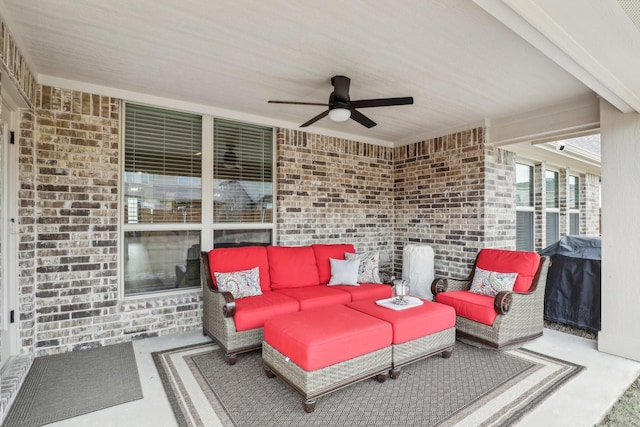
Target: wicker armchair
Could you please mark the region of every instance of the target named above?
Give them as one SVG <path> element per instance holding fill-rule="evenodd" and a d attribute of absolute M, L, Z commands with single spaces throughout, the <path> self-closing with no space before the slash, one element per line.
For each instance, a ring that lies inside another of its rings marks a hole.
<path fill-rule="evenodd" d="M 540 257 L 534 252 L 507 251 L 492 249 L 483 249 L 477 256 L 470 274 L 466 279 L 436 278 L 433 282 L 431 288 L 435 301 L 454 306 L 456 310 L 456 336 L 461 340 L 495 348 L 516 347 L 529 340 L 542 336 L 543 330 L 544 298 L 547 274 L 550 263 L 550 257 Z M 520 289 L 525 285 L 525 290 L 500 292 L 494 297 L 469 293 L 476 267 L 505 273 L 514 272 L 522 273 L 522 280 L 527 279 L 527 285 L 519 284 Z M 479 316 L 470 314 L 477 310 L 478 302 L 484 306 L 484 319 L 476 320 Z M 523 266 L 522 260 L 526 260 L 525 272 L 514 270 L 514 266 Z M 481 263 L 490 258 L 491 267 L 487 268 Z M 504 257 L 504 264 L 499 260 Z M 494 318 L 492 322 L 486 319 Z"/>

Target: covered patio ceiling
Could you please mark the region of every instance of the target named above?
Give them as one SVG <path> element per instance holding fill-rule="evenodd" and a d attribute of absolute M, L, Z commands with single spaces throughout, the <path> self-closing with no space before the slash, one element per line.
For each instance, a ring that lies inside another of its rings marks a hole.
<path fill-rule="evenodd" d="M 246 0 L 242 1 L 166 0 L 56 0 L 0 0 L 0 12 L 40 84 L 113 96 L 130 100 L 271 125 L 295 128 L 323 110 L 320 106 L 267 104 L 268 99 L 326 103 L 332 90 L 330 78 L 336 74 L 351 77 L 351 99 L 413 96 L 414 105 L 366 109 L 362 112 L 379 124 L 369 130 L 352 120 L 340 124 L 325 118 L 310 126 L 309 131 L 391 146 L 400 145 L 479 125 L 490 126 L 490 141 L 501 145 L 547 139 L 560 135 L 598 132 L 598 96 L 624 111 L 640 111 L 640 74 L 630 71 L 640 69 L 640 33 L 632 20 L 634 6 L 622 0 L 492 0 L 324 1 Z"/>

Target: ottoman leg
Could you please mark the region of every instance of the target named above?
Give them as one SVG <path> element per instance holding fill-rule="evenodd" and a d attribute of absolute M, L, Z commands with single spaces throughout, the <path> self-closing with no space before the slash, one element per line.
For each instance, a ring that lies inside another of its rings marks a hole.
<path fill-rule="evenodd" d="M 447 359 L 451 357 L 453 352 L 453 347 L 442 352 L 441 355 L 443 358 Z"/>
<path fill-rule="evenodd" d="M 310 400 L 306 400 L 304 401 L 303 405 L 305 412 L 310 413 L 314 412 L 316 404 L 316 399 L 312 399 Z"/>
<path fill-rule="evenodd" d="M 387 381 L 388 375 L 385 373 L 381 373 L 376 376 L 376 380 L 380 383 L 383 383 Z"/>
<path fill-rule="evenodd" d="M 270 369 L 266 368 L 265 369 L 265 373 L 268 378 L 274 378 L 275 376 L 275 375 Z"/>

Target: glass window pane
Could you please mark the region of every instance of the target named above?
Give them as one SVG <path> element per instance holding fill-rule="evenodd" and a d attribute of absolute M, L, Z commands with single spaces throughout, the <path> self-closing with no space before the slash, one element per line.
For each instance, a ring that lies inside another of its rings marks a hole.
<path fill-rule="evenodd" d="M 272 244 L 272 230 L 268 229 L 229 229 L 225 230 L 214 230 L 214 247 L 236 247 L 254 245 L 260 245 L 264 246 Z"/>
<path fill-rule="evenodd" d="M 559 240 L 559 213 L 555 212 L 546 212 L 546 246 L 551 245 Z"/>
<path fill-rule="evenodd" d="M 273 195 L 273 132 L 272 128 L 218 119 L 214 119 L 214 165 L 213 206 L 215 223 L 272 223 Z"/>
<path fill-rule="evenodd" d="M 580 234 L 579 229 L 579 214 L 577 213 L 572 213 L 568 216 L 570 217 L 570 234 L 573 235 L 578 235 Z"/>
<path fill-rule="evenodd" d="M 135 105 L 127 104 L 125 118 L 124 204 L 125 224 L 180 223 L 201 223 L 201 198 L 202 117 L 196 115 Z"/>
<path fill-rule="evenodd" d="M 533 238 L 533 220 L 534 216 L 533 212 L 522 211 L 518 211 L 516 217 L 516 249 L 524 251 L 534 251 Z"/>
<path fill-rule="evenodd" d="M 558 172 L 550 171 L 545 171 L 546 191 L 546 208 L 559 208 L 559 195 Z"/>
<path fill-rule="evenodd" d="M 569 176 L 569 209 L 579 209 L 579 178 L 576 176 Z"/>
<path fill-rule="evenodd" d="M 516 205 L 520 207 L 532 207 L 534 202 L 533 197 L 533 168 L 532 166 L 516 163 Z"/>
<path fill-rule="evenodd" d="M 200 264 L 199 260 L 200 244 L 200 233 L 197 229 L 186 231 L 130 231 L 124 233 L 124 249 L 125 255 L 124 270 L 125 292 L 126 296 L 149 292 L 170 290 L 180 288 L 200 287 Z"/>

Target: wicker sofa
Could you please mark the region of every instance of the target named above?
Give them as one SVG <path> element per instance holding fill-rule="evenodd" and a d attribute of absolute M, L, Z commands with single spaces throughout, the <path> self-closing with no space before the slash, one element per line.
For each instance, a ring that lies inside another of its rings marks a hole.
<path fill-rule="evenodd" d="M 203 283 L 203 333 L 209 336 L 224 349 L 226 362 L 231 365 L 236 364 L 237 354 L 261 348 L 264 334 L 264 322 L 274 316 L 371 298 L 381 299 L 393 296 L 391 286 L 377 283 L 361 283 L 357 286 L 347 285 L 327 285 L 331 277 L 330 259 L 345 259 L 345 253 L 356 253 L 352 244 L 315 244 L 307 246 L 249 246 L 234 248 L 215 248 L 207 252 L 201 252 L 201 279 Z M 231 293 L 218 290 L 215 273 L 229 273 L 252 269 L 259 268 L 259 284 L 262 294 L 235 299 Z"/>

